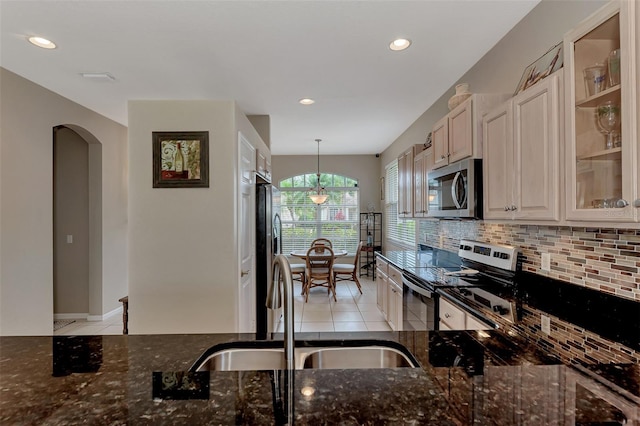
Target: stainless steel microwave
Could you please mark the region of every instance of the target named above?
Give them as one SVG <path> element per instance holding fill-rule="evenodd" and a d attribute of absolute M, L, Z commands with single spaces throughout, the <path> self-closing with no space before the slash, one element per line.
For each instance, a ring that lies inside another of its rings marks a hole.
<path fill-rule="evenodd" d="M 483 208 L 482 197 L 482 159 L 466 159 L 432 171 L 428 173 L 428 216 L 442 218 L 463 218 L 482 219 Z"/>

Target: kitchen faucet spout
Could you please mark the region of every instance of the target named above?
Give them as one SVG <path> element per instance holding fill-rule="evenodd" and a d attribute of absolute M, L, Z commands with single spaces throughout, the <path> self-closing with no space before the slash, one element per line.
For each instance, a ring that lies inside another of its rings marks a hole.
<path fill-rule="evenodd" d="M 294 295 L 293 280 L 289 262 L 284 255 L 280 254 L 274 258 L 272 280 L 269 287 L 266 303 L 267 308 L 274 309 L 279 309 L 282 305 L 282 299 L 284 299 L 284 353 L 285 363 L 287 370 L 291 371 L 295 368 L 294 363 L 294 318 L 293 303 Z"/>

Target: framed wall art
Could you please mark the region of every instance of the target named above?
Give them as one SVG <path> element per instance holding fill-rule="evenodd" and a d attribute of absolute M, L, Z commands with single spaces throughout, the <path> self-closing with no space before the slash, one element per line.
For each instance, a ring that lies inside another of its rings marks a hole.
<path fill-rule="evenodd" d="M 186 188 L 209 187 L 209 143 L 207 130 L 194 132 L 152 132 L 153 146 L 153 188 Z"/>

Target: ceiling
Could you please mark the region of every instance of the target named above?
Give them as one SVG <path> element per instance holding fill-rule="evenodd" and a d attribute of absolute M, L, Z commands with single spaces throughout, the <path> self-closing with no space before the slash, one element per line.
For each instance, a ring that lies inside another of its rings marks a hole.
<path fill-rule="evenodd" d="M 234 99 L 247 115 L 269 114 L 271 122 L 271 147 L 273 155 L 316 154 L 315 138 L 322 138 L 321 154 L 370 154 L 382 152 L 514 26 L 539 0 L 308 1 L 304 0 L 274 1 L 190 1 L 178 0 L 98 1 L 80 0 L 16 1 L 0 0 L 0 66 L 18 74 L 122 124 L 127 125 L 127 101 L 158 99 Z M 57 49 L 47 50 L 31 46 L 25 39 L 32 34 L 47 38 L 59 45 Z M 398 37 L 409 38 L 413 43 L 406 51 L 390 51 L 389 42 Z M 115 81 L 98 81 L 80 76 L 86 72 L 109 72 Z M 297 101 L 308 96 L 317 102 L 310 106 L 302 106 Z"/>

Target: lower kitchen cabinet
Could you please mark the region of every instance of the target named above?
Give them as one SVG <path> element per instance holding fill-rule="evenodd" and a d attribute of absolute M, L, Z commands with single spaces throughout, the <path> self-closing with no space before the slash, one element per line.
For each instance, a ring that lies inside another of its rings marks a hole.
<path fill-rule="evenodd" d="M 440 296 L 439 303 L 439 330 L 483 330 L 490 329 L 492 326 L 487 325 L 476 319 L 472 316 L 443 298 Z"/>
<path fill-rule="evenodd" d="M 376 277 L 377 297 L 376 299 L 378 308 L 387 320 L 387 298 L 388 276 L 386 272 L 387 268 L 382 268 L 378 265 L 376 269 Z M 377 263 L 381 263 L 379 259 Z"/>
<path fill-rule="evenodd" d="M 403 293 L 402 286 L 402 273 L 401 271 L 378 256 L 376 263 L 376 273 L 377 305 L 393 331 L 402 331 L 403 316 L 402 297 Z"/>

